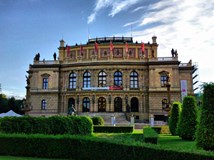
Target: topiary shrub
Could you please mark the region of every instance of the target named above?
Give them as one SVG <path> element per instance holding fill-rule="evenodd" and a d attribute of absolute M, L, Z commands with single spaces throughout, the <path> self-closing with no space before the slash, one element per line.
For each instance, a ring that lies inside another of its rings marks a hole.
<path fill-rule="evenodd" d="M 150 127 L 144 127 L 143 130 L 143 139 L 145 143 L 157 144 L 158 142 L 158 134 L 155 130 Z"/>
<path fill-rule="evenodd" d="M 193 140 L 195 139 L 195 135 L 197 127 L 197 118 L 196 103 L 195 98 L 191 96 L 187 96 L 185 97 L 184 97 L 182 109 L 179 119 L 177 130 L 178 135 L 184 140 Z"/>
<path fill-rule="evenodd" d="M 202 148 L 206 150 L 214 150 L 214 83 L 210 83 L 208 84 L 204 84 L 203 89 L 204 87 L 203 103 L 201 111 L 201 114 L 199 126 L 197 132 L 197 138 L 196 142 L 197 146 Z"/>
<path fill-rule="evenodd" d="M 178 102 L 174 102 L 172 106 L 170 119 L 169 120 L 169 128 L 172 135 L 176 135 L 177 125 L 178 125 L 179 117 L 181 109 L 181 105 L 180 107 L 181 104 Z"/>
<path fill-rule="evenodd" d="M 92 121 L 93 121 L 93 125 L 104 125 L 104 123 L 105 123 L 103 118 L 100 116 L 94 116 L 96 117 L 91 117 Z"/>

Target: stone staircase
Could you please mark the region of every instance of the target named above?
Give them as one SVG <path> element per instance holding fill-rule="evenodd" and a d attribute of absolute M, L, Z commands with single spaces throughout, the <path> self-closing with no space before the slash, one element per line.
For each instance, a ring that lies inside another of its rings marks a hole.
<path fill-rule="evenodd" d="M 81 112 L 83 113 L 79 113 L 76 115 L 80 115 L 84 116 L 83 115 L 92 117 L 95 116 L 99 116 L 103 117 L 104 121 L 105 121 L 105 125 L 111 125 L 111 119 L 114 115 L 115 116 L 116 124 L 117 126 L 117 124 L 120 125 L 130 125 L 130 122 L 126 120 L 125 113 L 105 113 L 101 112 L 93 113 L 85 113 Z"/>

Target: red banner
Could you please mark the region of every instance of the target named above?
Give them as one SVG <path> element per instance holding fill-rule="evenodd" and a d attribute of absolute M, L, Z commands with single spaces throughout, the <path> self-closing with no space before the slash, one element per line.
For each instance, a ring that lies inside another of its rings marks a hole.
<path fill-rule="evenodd" d="M 95 52 L 98 53 L 98 44 L 99 43 L 95 42 Z"/>
<path fill-rule="evenodd" d="M 70 54 L 70 46 L 68 45 L 66 45 L 67 55 L 68 58 Z"/>
<path fill-rule="evenodd" d="M 109 90 L 123 90 L 123 87 L 117 86 L 109 86 Z"/>
<path fill-rule="evenodd" d="M 142 54 L 144 52 L 145 48 L 144 43 L 142 42 L 141 46 Z"/>
<path fill-rule="evenodd" d="M 110 41 L 110 51 L 113 51 L 114 47 L 112 41 Z"/>

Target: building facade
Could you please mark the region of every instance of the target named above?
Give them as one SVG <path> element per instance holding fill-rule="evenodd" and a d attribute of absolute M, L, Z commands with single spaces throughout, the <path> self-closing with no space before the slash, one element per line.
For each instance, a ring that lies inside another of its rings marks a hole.
<path fill-rule="evenodd" d="M 29 107 L 28 114 L 33 116 L 46 115 L 68 115 L 74 108 L 77 113 L 88 112 L 92 113 L 103 112 L 111 113 L 120 112 L 133 114 L 135 118 L 142 121 L 148 119 L 150 115 L 155 115 L 155 117 L 162 116 L 166 114 L 172 102 L 181 100 L 184 95 L 193 95 L 193 84 L 192 73 L 195 68 L 190 59 L 189 63 L 181 63 L 178 59 L 178 55 L 176 50 L 169 51 L 169 57 L 158 57 L 157 49 L 158 45 L 156 41 L 157 37 L 153 36 L 152 43 L 143 43 L 133 42 L 132 37 L 109 37 L 89 39 L 87 43 L 73 46 L 65 45 L 64 39 L 60 41 L 58 57 L 55 52 L 52 60 L 40 60 L 40 54 L 35 55 L 34 62 L 29 67 L 27 81 L 27 90 L 26 101 Z"/>

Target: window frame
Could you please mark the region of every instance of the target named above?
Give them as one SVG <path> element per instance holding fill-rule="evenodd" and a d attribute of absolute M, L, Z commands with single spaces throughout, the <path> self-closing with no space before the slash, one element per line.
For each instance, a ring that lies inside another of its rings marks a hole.
<path fill-rule="evenodd" d="M 83 77 L 83 88 L 90 88 L 91 86 L 91 75 L 89 71 L 85 71 L 87 72 L 84 72 Z"/>
<path fill-rule="evenodd" d="M 76 87 L 77 81 L 77 77 L 76 73 L 72 72 L 71 72 L 69 76 L 69 89 L 76 89 L 77 85 Z"/>
<path fill-rule="evenodd" d="M 123 84 L 123 76 L 122 72 L 118 71 L 117 70 L 114 74 L 114 86 L 116 86 L 121 87 Z"/>
<path fill-rule="evenodd" d="M 106 87 L 107 83 L 107 76 L 106 72 L 102 71 L 98 73 L 98 87 Z"/>
<path fill-rule="evenodd" d="M 130 87 L 131 89 L 135 89 L 139 88 L 138 74 L 136 71 L 132 71 L 130 74 Z"/>

